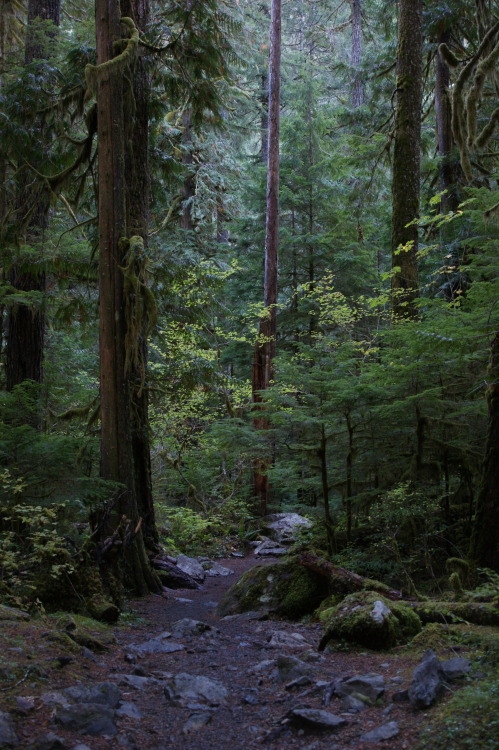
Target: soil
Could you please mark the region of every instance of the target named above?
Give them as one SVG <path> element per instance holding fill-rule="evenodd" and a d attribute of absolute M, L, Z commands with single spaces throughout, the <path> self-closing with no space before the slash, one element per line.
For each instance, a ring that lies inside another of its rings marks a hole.
<path fill-rule="evenodd" d="M 93 750 L 101 750 L 120 747 L 145 750 L 253 750 L 264 747 L 279 750 L 371 750 L 380 744 L 394 750 L 409 750 L 415 747 L 425 714 L 413 712 L 407 703 L 392 703 L 391 695 L 407 686 L 421 655 L 398 649 L 382 653 L 339 649 L 318 655 L 317 646 L 321 636 L 321 626 L 315 622 L 296 623 L 257 619 L 256 615 L 221 618 L 216 615 L 216 605 L 225 591 L 247 569 L 256 562 L 254 558 L 234 559 L 219 561 L 236 575 L 208 578 L 200 590 L 176 590 L 131 602 L 128 623 L 95 634 L 101 641 L 112 640 L 101 654 L 84 650 L 68 656 L 63 645 L 46 636 L 54 629 L 43 632 L 35 622 L 1 624 L 5 647 L 3 659 L 5 677 L 6 654 L 17 658 L 17 669 L 26 669 L 25 677 L 11 685 L 7 680 L 0 696 L 2 710 L 13 714 L 21 748 L 42 747 L 39 737 L 53 731 L 63 744 L 48 747 L 77 748 L 80 743 Z M 86 685 L 117 680 L 123 700 L 133 703 L 142 714 L 141 718 L 119 718 L 117 735 L 111 738 L 77 735 L 52 724 L 53 708 L 39 700 L 42 694 L 80 683 Z M 230 692 L 227 704 L 210 709 L 210 723 L 191 732 L 185 730 L 186 721 L 197 709 L 174 705 L 165 695 L 165 684 L 170 676 L 184 672 L 221 681 Z M 375 672 L 384 676 L 387 688 L 381 703 L 358 713 L 346 713 L 336 697 L 327 705 L 322 704 L 325 685 L 335 679 Z M 185 650 L 169 653 L 136 655 L 132 647 L 170 629 L 182 617 L 206 622 L 213 629 L 201 635 L 171 639 L 186 646 Z M 314 664 L 317 670 L 312 684 L 293 687 L 279 681 L 272 666 L 260 673 L 251 672 L 253 667 L 264 660 L 271 660 L 282 654 L 296 656 Z M 325 710 L 347 719 L 348 723 L 338 730 L 324 732 L 291 726 L 285 720 L 288 710 L 298 706 Z M 301 634 L 310 645 L 300 649 L 283 647 L 271 648 L 267 640 L 275 630 Z M 400 726 L 398 735 L 382 743 L 360 742 L 360 735 L 393 720 Z M 117 675 L 133 674 L 150 678 L 143 688 L 135 689 L 123 683 Z M 31 697 L 32 707 L 20 712 L 17 696 Z M 23 646 L 13 645 L 21 633 Z M 33 668 L 34 663 L 44 665 L 42 670 Z M 64 622 L 63 617 L 56 622 L 59 629 Z"/>

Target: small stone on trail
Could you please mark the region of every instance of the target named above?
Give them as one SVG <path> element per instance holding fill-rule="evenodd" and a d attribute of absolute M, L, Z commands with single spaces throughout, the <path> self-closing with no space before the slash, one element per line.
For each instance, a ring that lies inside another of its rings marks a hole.
<path fill-rule="evenodd" d="M 385 690 L 385 682 L 383 676 L 373 673 L 369 673 L 364 675 L 356 675 L 346 680 L 339 680 L 334 683 L 334 693 L 340 697 L 345 697 L 353 694 L 361 700 L 365 698 L 367 702 L 374 703 L 378 698 L 382 696 Z"/>
<path fill-rule="evenodd" d="M 81 703 L 70 706 L 57 708 L 54 719 L 56 723 L 62 725 L 65 729 L 95 736 L 99 736 L 106 735 L 113 736 L 117 734 L 117 729 L 113 721 L 115 712 L 106 706 L 98 704 Z"/>
<path fill-rule="evenodd" d="M 400 733 L 399 726 L 396 720 L 385 724 L 361 736 L 359 741 L 366 742 L 376 742 L 390 739 Z"/>
<path fill-rule="evenodd" d="M 19 744 L 19 740 L 16 734 L 12 717 L 9 713 L 0 711 L 0 747 L 17 747 Z"/>
<path fill-rule="evenodd" d="M 197 731 L 207 725 L 211 720 L 212 716 L 209 712 L 203 711 L 205 712 L 197 712 L 192 714 L 187 720 L 184 725 L 182 729 L 182 733 L 186 734 Z"/>
<path fill-rule="evenodd" d="M 134 719 L 142 719 L 142 714 L 138 707 L 134 703 L 130 702 L 123 702 L 117 710 L 116 713 L 119 717 L 126 717 Z"/>
<path fill-rule="evenodd" d="M 172 633 L 174 637 L 186 638 L 199 635 L 212 630 L 212 627 L 207 623 L 189 618 L 184 618 L 172 624 Z"/>
<path fill-rule="evenodd" d="M 184 705 L 188 704 L 192 701 L 198 701 L 213 706 L 225 704 L 229 694 L 227 688 L 219 681 L 210 679 L 201 675 L 191 675 L 187 673 L 181 673 L 176 675 L 168 684 L 164 690 L 166 697 L 179 705 Z"/>
<path fill-rule="evenodd" d="M 62 739 L 53 733 L 50 732 L 37 738 L 31 746 L 34 750 L 67 750 L 68 746 Z"/>
<path fill-rule="evenodd" d="M 291 710 L 288 715 L 294 723 L 305 724 L 310 727 L 314 727 L 318 729 L 336 729 L 343 726 L 348 722 L 344 718 L 323 710 L 307 708 L 297 708 Z"/>
<path fill-rule="evenodd" d="M 63 696 L 78 704 L 92 704 L 103 705 L 112 708 L 116 708 L 121 698 L 121 693 L 117 686 L 112 683 L 105 682 L 89 686 L 78 685 L 69 687 L 62 691 Z"/>
<path fill-rule="evenodd" d="M 268 638 L 268 646 L 272 648 L 280 648 L 284 647 L 289 648 L 304 648 L 310 645 L 302 635 L 298 633 L 289 633 L 286 631 L 274 631 Z"/>
<path fill-rule="evenodd" d="M 16 712 L 25 715 L 34 709 L 36 704 L 36 700 L 34 696 L 17 696 L 15 699 L 16 708 Z"/>

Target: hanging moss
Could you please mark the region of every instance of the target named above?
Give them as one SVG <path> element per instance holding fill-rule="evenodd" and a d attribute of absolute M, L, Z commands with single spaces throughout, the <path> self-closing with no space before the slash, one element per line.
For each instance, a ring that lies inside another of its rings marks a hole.
<path fill-rule="evenodd" d="M 120 22 L 127 28 L 130 33 L 130 37 L 126 40 L 126 45 L 124 50 L 114 58 L 98 65 L 87 64 L 85 68 L 85 78 L 87 90 L 85 96 L 85 101 L 88 101 L 95 93 L 98 79 L 108 75 L 123 75 L 133 60 L 139 40 L 139 32 L 135 25 L 134 21 L 128 17 L 123 17 Z"/>

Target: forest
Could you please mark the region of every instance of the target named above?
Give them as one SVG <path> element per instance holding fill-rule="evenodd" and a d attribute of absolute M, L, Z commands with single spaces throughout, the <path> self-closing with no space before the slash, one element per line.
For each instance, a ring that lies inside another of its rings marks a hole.
<path fill-rule="evenodd" d="M 260 518 L 271 512 L 298 512 L 314 522 L 299 544 L 348 569 L 411 593 L 450 597 L 485 580 L 497 592 L 499 521 L 499 278 L 498 97 L 499 11 L 493 0 L 287 0 L 283 3 L 245 0 L 112 0 L 2 0 L 0 22 L 0 239 L 1 245 L 0 494 L 0 595 L 5 604 L 52 609 L 120 610 L 125 596 L 157 591 L 161 584 L 149 561 L 159 549 L 223 556 L 256 538 Z"/>
<path fill-rule="evenodd" d="M 183 554 L 202 562 L 219 558 L 243 576 L 220 603 L 221 620 L 254 607 L 243 586 L 261 586 L 275 620 L 228 621 L 210 637 L 249 715 L 259 700 L 245 682 L 243 643 L 267 660 L 269 643 L 240 641 L 264 632 L 284 648 L 323 629 L 318 652 L 333 653 L 346 671 L 414 667 L 417 648 L 472 657 L 472 667 L 457 659 L 465 681 L 440 714 L 443 729 L 417 748 L 456 750 L 496 747 L 499 571 L 499 5 L 492 0 L 0 0 L 0 590 L 0 691 L 13 715 L 0 711 L 0 747 L 19 746 L 18 734 L 40 731 L 72 706 L 34 708 L 36 699 L 12 692 L 77 679 L 103 679 L 94 649 L 110 675 L 121 657 L 108 629 L 116 627 L 126 663 L 142 658 L 126 623 L 142 627 L 138 612 L 188 613 L 191 599 L 175 599 L 165 577 Z M 258 683 L 274 717 L 247 738 L 246 748 L 284 736 L 290 747 L 304 747 L 291 727 L 304 717 L 281 711 L 311 676 L 306 671 L 280 691 L 266 676 Z M 298 514 L 304 522 L 282 561 L 253 566 L 271 514 Z M 399 724 L 394 749 L 406 748 L 421 726 L 413 711 L 429 704 L 412 698 L 411 705 L 392 708 Z M 361 697 L 363 735 L 350 722 L 343 737 L 360 750 L 383 706 Z M 383 636 L 342 621 L 348 602 L 352 613 L 368 606 L 387 630 Z M 192 748 L 185 735 L 212 722 L 213 708 L 174 730 L 178 748 Z M 237 721 L 227 713 L 224 734 L 208 746 L 234 749 L 241 740 Z M 341 695 L 329 662 L 315 651 L 330 681 L 323 703 Z M 147 680 L 157 667 L 153 650 L 129 678 Z M 180 659 L 206 667 L 202 647 L 189 648 Z M 28 747 L 69 747 L 69 733 Z M 160 748 L 140 733 L 125 747 Z M 192 609 L 202 613 L 209 593 L 194 591 Z M 174 687 L 164 688 L 151 715 L 158 717 Z M 439 676 L 435 701 L 444 689 L 442 665 L 426 652 Z M 282 575 L 285 583 L 267 595 L 267 582 Z M 172 728 L 186 709 L 168 709 Z M 134 719 L 126 702 L 124 727 Z M 119 732 L 109 721 L 100 734 Z"/>

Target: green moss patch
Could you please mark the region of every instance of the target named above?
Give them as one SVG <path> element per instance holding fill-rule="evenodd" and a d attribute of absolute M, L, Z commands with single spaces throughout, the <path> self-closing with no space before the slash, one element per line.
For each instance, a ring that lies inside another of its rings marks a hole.
<path fill-rule="evenodd" d="M 319 604 L 328 594 L 327 581 L 321 576 L 310 571 L 297 563 L 294 558 L 269 565 L 256 566 L 246 572 L 226 593 L 219 606 L 219 614 L 223 616 L 262 609 L 284 618 L 294 619 L 313 612 Z"/>

